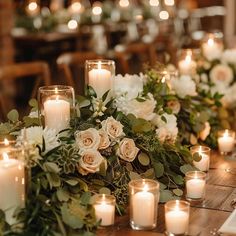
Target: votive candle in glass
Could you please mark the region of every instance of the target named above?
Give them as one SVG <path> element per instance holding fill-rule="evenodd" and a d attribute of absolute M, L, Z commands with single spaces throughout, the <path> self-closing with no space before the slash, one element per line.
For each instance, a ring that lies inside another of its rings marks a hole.
<path fill-rule="evenodd" d="M 235 144 L 235 132 L 231 130 L 225 129 L 227 130 L 222 130 L 218 132 L 218 146 L 219 150 L 222 155 L 225 155 L 233 151 Z"/>
<path fill-rule="evenodd" d="M 203 55 L 207 60 L 212 61 L 218 59 L 220 59 L 221 55 L 223 51 L 223 44 L 222 37 L 221 39 L 218 35 L 220 34 L 212 33 L 208 33 L 204 38 L 202 44 L 202 51 Z"/>
<path fill-rule="evenodd" d="M 148 179 L 136 179 L 138 180 L 134 180 L 130 181 L 129 185 L 130 205 L 130 224 L 133 229 L 138 230 L 147 230 L 152 229 L 156 227 L 157 215 L 158 206 L 159 198 L 159 184 L 157 181 Z"/>
<path fill-rule="evenodd" d="M 210 153 L 211 149 L 209 147 L 198 145 L 192 147 L 191 146 L 190 151 L 193 156 L 196 155 L 198 155 L 200 159 L 199 161 L 193 161 L 194 166 L 200 170 L 201 171 L 205 171 L 206 173 L 209 169 L 210 163 Z"/>
<path fill-rule="evenodd" d="M 172 201 L 168 201 L 165 205 L 165 219 L 166 231 L 167 235 L 172 236 L 180 235 L 184 235 L 186 234 L 188 230 L 189 222 L 190 204 L 186 201 L 180 200 L 170 200 Z"/>
<path fill-rule="evenodd" d="M 0 145 L 0 187 L 1 191 L 0 198 L 0 209 L 4 211 L 5 213 L 7 223 L 11 225 L 17 222 L 17 220 L 14 216 L 15 210 L 19 208 L 23 208 L 25 205 L 25 167 L 24 152 L 22 147 L 16 147 L 14 142 L 7 144 L 5 142 L 1 142 Z"/>
<path fill-rule="evenodd" d="M 206 182 L 206 173 L 201 171 L 190 171 L 185 174 L 186 188 L 186 199 L 190 200 L 201 201 L 203 200 L 205 196 Z"/>
<path fill-rule="evenodd" d="M 47 86 L 41 87 L 39 88 L 38 97 L 40 113 L 44 126 L 55 130 L 57 133 L 63 130 L 68 128 L 70 120 L 74 106 L 75 101 L 74 94 L 74 90 L 72 87 L 68 86 L 56 85 L 52 85 L 54 86 Z"/>
<path fill-rule="evenodd" d="M 193 51 L 190 49 L 182 49 L 180 53 L 180 57 L 178 63 L 179 73 L 182 75 L 192 75 L 196 73 L 196 69 L 197 65 L 196 61 L 194 60 Z"/>
<path fill-rule="evenodd" d="M 102 98 L 103 95 L 108 91 L 110 91 L 108 96 L 112 96 L 113 82 L 113 77 L 115 74 L 115 62 L 111 60 L 87 60 L 85 64 L 85 72 L 86 84 L 92 87 L 96 93 L 98 98 Z"/>
<path fill-rule="evenodd" d="M 114 224 L 115 212 L 115 206 L 116 200 L 114 196 L 105 194 L 99 194 L 95 196 L 95 201 L 94 205 L 95 213 L 97 220 L 101 220 L 101 226 L 109 226 Z"/>

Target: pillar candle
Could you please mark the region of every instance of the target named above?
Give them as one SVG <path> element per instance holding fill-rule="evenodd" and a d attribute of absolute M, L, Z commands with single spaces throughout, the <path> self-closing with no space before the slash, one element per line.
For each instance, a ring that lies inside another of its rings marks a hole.
<path fill-rule="evenodd" d="M 206 181 L 202 179 L 198 179 L 197 177 L 192 179 L 187 180 L 186 185 L 187 194 L 187 198 L 196 199 L 200 199 L 204 197 L 205 193 L 205 187 Z"/>
<path fill-rule="evenodd" d="M 98 68 L 99 69 L 94 69 L 90 70 L 88 74 L 89 80 L 88 82 L 91 87 L 93 87 L 93 88 L 97 94 L 97 95 L 100 99 L 104 93 L 112 88 L 112 81 L 111 76 L 112 76 L 110 71 L 106 69 Z M 98 65 L 99 67 L 99 64 Z M 101 65 L 100 66 L 101 68 Z"/>
<path fill-rule="evenodd" d="M 186 55 L 186 58 L 184 60 L 180 60 L 178 64 L 179 69 L 180 73 L 181 74 L 186 75 L 190 75 L 195 71 L 196 67 L 196 62 L 193 60 L 192 59 L 190 55 Z"/>
<path fill-rule="evenodd" d="M 54 129 L 58 132 L 64 129 L 68 128 L 69 123 L 70 119 L 70 103 L 64 100 L 60 99 L 56 98 L 58 99 L 50 99 L 45 102 L 44 103 L 44 107 L 45 125 L 49 128 Z"/>
<path fill-rule="evenodd" d="M 167 232 L 178 235 L 186 233 L 188 230 L 189 218 L 189 214 L 186 212 L 182 211 L 178 209 L 176 209 L 165 213 L 165 218 L 166 228 Z"/>
<path fill-rule="evenodd" d="M 225 153 L 232 152 L 234 148 L 234 144 L 235 140 L 234 141 L 234 136 L 230 136 L 228 132 L 228 130 L 226 130 L 223 135 L 224 136 L 219 137 L 218 139 L 218 143 L 219 149 L 220 151 Z"/>
<path fill-rule="evenodd" d="M 133 196 L 132 201 L 133 207 L 132 205 L 133 213 L 133 218 L 134 224 L 138 225 L 142 227 L 146 227 L 151 226 L 154 224 L 155 206 L 154 199 L 155 199 L 153 194 L 149 192 L 143 191 L 142 192 L 138 192 Z"/>
<path fill-rule="evenodd" d="M 0 195 L 0 209 L 4 210 L 6 215 L 6 219 L 9 224 L 13 224 L 16 220 L 13 216 L 15 210 L 20 207 L 24 207 L 25 201 L 25 182 L 24 175 L 25 177 L 24 168 L 24 163 L 21 161 L 13 159 L 4 158 L 3 160 L 0 160 L 0 188 L 2 191 Z M 3 152 L 3 156 L 7 156 L 7 154 Z"/>
<path fill-rule="evenodd" d="M 212 60 L 220 58 L 222 51 L 222 46 L 215 42 L 213 38 L 209 38 L 207 42 L 202 44 L 203 55 L 209 60 L 211 61 Z"/>
<path fill-rule="evenodd" d="M 96 204 L 94 205 L 96 217 L 98 220 L 101 219 L 101 226 L 108 226 L 114 224 L 115 206 L 116 205 L 107 204 L 105 201 L 100 204 Z"/>

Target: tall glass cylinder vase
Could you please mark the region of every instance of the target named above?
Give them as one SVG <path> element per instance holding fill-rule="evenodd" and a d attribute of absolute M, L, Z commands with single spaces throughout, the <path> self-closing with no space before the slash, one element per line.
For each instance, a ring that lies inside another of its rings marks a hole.
<path fill-rule="evenodd" d="M 24 148 L 22 147 L 16 147 L 15 142 L 7 143 L 6 141 L 0 143 L 0 187 L 1 191 L 0 198 L 0 209 L 4 211 L 7 223 L 11 225 L 17 222 L 17 220 L 14 216 L 17 209 L 24 208 L 25 204 L 26 186 L 26 174 L 25 168 L 26 166 Z"/>
<path fill-rule="evenodd" d="M 56 130 L 57 133 L 65 129 L 69 128 L 69 123 L 74 109 L 75 103 L 75 99 L 74 90 L 72 87 L 68 86 L 56 85 L 51 86 L 45 86 L 39 88 L 38 96 L 40 117 L 43 124 L 43 126 Z"/>
<path fill-rule="evenodd" d="M 108 90 L 109 92 L 110 90 L 108 98 L 112 96 L 113 84 L 113 77 L 115 74 L 115 62 L 111 60 L 87 60 L 85 66 L 85 72 L 86 84 L 92 87 L 96 93 L 98 98 L 102 98 L 102 97 Z"/>

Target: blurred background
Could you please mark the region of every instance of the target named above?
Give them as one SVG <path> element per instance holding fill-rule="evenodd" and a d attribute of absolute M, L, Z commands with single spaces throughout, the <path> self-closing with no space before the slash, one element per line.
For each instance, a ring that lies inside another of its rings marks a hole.
<path fill-rule="evenodd" d="M 178 50 L 182 48 L 198 48 L 206 32 L 214 32 L 223 39 L 227 47 L 235 47 L 235 20 L 236 0 L 108 0 L 103 1 L 85 0 L 0 0 L 0 105 L 1 109 L 0 116 L 2 121 L 11 107 L 18 107 L 25 113 L 25 104 L 28 99 L 36 96 L 37 87 L 41 84 L 66 84 L 74 86 L 77 93 L 83 94 L 84 86 L 83 70 L 85 60 L 100 58 L 113 59 L 116 63 L 116 73 L 140 73 L 143 63 L 148 62 L 153 66 L 157 60 L 163 63 L 170 62 L 175 63 Z M 14 80 L 15 77 L 30 77 L 23 82 L 19 80 Z M 35 80 L 31 79 L 35 76 L 39 78 Z"/>

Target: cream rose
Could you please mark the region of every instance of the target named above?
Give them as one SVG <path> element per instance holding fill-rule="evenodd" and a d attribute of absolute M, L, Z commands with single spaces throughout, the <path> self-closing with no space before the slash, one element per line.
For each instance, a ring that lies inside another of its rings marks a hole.
<path fill-rule="evenodd" d="M 128 138 L 125 138 L 120 142 L 119 147 L 117 151 L 117 155 L 122 159 L 126 161 L 131 162 L 134 160 L 137 155 L 139 151 L 139 150 L 136 146 L 133 140 Z"/>
<path fill-rule="evenodd" d="M 221 64 L 217 64 L 219 65 L 214 66 L 210 72 L 210 76 L 211 82 L 212 82 L 217 85 L 217 84 L 228 85 L 233 81 L 233 72 L 231 68 L 229 66 Z"/>
<path fill-rule="evenodd" d="M 90 128 L 84 131 L 76 131 L 75 134 L 76 143 L 80 149 L 98 149 L 100 142 L 100 136 L 98 131 L 94 128 Z"/>
<path fill-rule="evenodd" d="M 210 133 L 211 128 L 209 122 L 205 122 L 205 126 L 203 130 L 199 133 L 199 137 L 203 142 L 205 140 Z"/>
<path fill-rule="evenodd" d="M 80 152 L 81 157 L 79 161 L 78 170 L 82 175 L 86 175 L 90 173 L 94 173 L 100 170 L 99 169 L 99 168 L 104 159 L 98 151 L 92 149 L 88 149 Z"/>
<path fill-rule="evenodd" d="M 118 121 L 117 121 L 112 117 L 108 117 L 107 119 L 101 122 L 102 126 L 102 129 L 107 133 L 110 138 L 115 139 L 120 137 L 124 135 L 123 130 L 123 125 Z"/>
<path fill-rule="evenodd" d="M 172 100 L 167 102 L 167 106 L 171 109 L 174 114 L 178 114 L 180 110 L 181 106 L 180 103 L 176 100 Z"/>
<path fill-rule="evenodd" d="M 98 149 L 105 149 L 109 147 L 111 143 L 109 137 L 105 131 L 101 129 L 99 131 L 100 139 L 100 143 Z"/>

